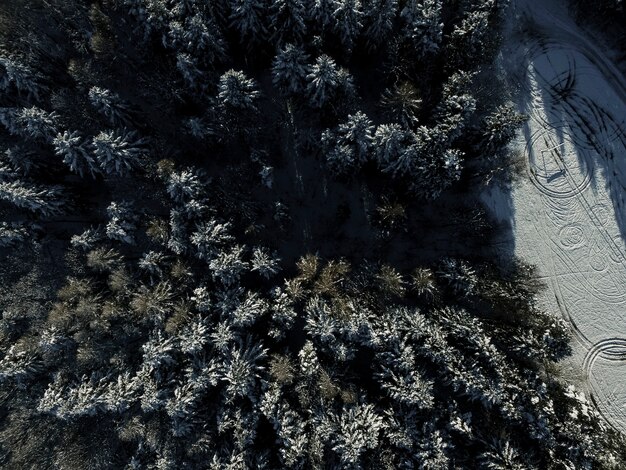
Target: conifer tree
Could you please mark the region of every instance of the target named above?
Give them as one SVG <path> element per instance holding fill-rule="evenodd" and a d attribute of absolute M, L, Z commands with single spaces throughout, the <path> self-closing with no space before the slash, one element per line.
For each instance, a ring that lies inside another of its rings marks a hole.
<path fill-rule="evenodd" d="M 138 137 L 134 132 L 128 131 L 121 132 L 107 131 L 103 131 L 92 139 L 92 145 L 96 158 L 101 169 L 107 175 L 125 176 L 132 170 L 140 166 L 140 162 L 145 153 L 144 145 L 147 141 Z"/>
<path fill-rule="evenodd" d="M 272 68 L 273 84 L 286 94 L 298 95 L 303 93 L 309 69 L 307 64 L 308 56 L 302 49 L 297 47 L 292 44 L 286 44 L 285 47 L 278 52 L 272 64 Z"/>
<path fill-rule="evenodd" d="M 316 60 L 315 64 L 311 67 L 311 71 L 307 76 L 307 91 L 312 106 L 320 108 L 329 102 L 335 95 L 340 85 L 340 79 L 339 70 L 334 60 L 330 57 L 326 55 L 321 55 Z"/>

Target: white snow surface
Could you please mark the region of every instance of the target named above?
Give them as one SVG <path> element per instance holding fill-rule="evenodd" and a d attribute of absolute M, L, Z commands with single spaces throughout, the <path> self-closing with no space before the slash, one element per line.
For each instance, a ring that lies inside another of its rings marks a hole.
<path fill-rule="evenodd" d="M 614 427 L 626 433 L 626 82 L 605 54 L 603 48 L 575 23 L 565 5 L 557 0 L 514 0 L 508 28 L 500 62 L 509 82 L 519 89 L 516 100 L 520 111 L 530 116 L 517 139 L 526 159 L 527 176 L 509 192 L 494 186 L 486 190 L 484 197 L 498 218 L 512 221 L 512 238 L 501 247 L 537 266 L 548 287 L 538 300 L 544 309 L 561 312 L 571 323 L 575 338 L 574 364 L 582 371 L 582 383 L 601 414 Z"/>

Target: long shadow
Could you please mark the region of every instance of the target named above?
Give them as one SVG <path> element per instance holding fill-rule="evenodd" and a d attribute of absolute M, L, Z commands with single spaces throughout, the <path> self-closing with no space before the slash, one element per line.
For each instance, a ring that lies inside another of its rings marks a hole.
<path fill-rule="evenodd" d="M 509 71 L 509 82 L 517 91 L 515 98 L 521 112 L 533 116 L 535 127 L 538 123 L 553 146 L 545 155 L 535 155 L 531 143 L 534 138 L 543 138 L 531 133 L 531 125 L 525 125 L 522 132 L 526 145 L 525 151 L 529 162 L 540 162 L 540 158 L 552 158 L 558 165 L 553 171 L 535 178 L 535 182 L 549 186 L 555 183 L 570 181 L 573 185 L 585 178 L 590 186 L 591 201 L 586 201 L 584 195 L 578 196 L 593 222 L 601 230 L 607 231 L 586 205 L 595 205 L 593 195 L 604 191 L 608 196 L 607 205 L 612 206 L 620 239 L 615 239 L 617 233 L 606 233 L 607 242 L 626 257 L 626 104 L 620 98 L 620 93 L 613 91 L 609 80 L 602 82 L 595 75 L 601 78 L 602 70 L 574 45 L 560 44 L 534 31 L 535 36 L 526 35 L 520 39 L 526 48 L 521 65 L 517 64 L 517 73 Z M 539 100 L 544 105 L 540 117 L 536 112 Z M 573 168 L 567 168 L 567 161 L 573 162 Z M 562 154 L 568 148 L 568 155 Z"/>
<path fill-rule="evenodd" d="M 612 91 L 610 83 L 597 78 L 602 72 L 584 53 L 565 44 L 552 46 L 548 44 L 530 66 L 536 72 L 538 89 L 545 107 L 546 122 L 542 123 L 545 131 L 554 135 L 558 144 L 564 144 L 566 139 L 572 145 L 577 157 L 580 171 L 589 173 L 592 190 L 599 191 L 603 185 L 613 207 L 616 222 L 622 242 L 620 247 L 615 247 L 623 253 L 626 240 L 626 125 L 624 121 L 626 114 L 626 103 L 622 102 L 618 93 Z M 527 106 L 530 112 L 531 90 L 527 81 L 524 95 L 520 97 L 523 106 Z M 562 177 L 579 177 L 566 168 Z M 581 203 L 585 206 L 588 202 L 581 193 Z M 564 159 L 557 149 L 554 157 Z"/>

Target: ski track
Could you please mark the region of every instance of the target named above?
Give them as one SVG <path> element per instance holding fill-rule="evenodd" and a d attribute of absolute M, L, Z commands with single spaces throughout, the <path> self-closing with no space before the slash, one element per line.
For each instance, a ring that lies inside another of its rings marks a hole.
<path fill-rule="evenodd" d="M 522 130 L 529 180 L 513 191 L 515 253 L 540 267 L 542 278 L 549 282 L 544 301 L 548 308 L 556 307 L 570 321 L 580 348 L 581 363 L 587 391 L 600 414 L 616 429 L 626 432 L 626 205 L 626 81 L 604 55 L 582 34 L 558 0 L 517 0 L 512 7 L 518 18 L 523 17 L 533 27 L 523 34 L 521 44 L 518 37 L 505 46 L 503 64 L 510 79 L 521 90 L 520 111 L 531 117 Z"/>

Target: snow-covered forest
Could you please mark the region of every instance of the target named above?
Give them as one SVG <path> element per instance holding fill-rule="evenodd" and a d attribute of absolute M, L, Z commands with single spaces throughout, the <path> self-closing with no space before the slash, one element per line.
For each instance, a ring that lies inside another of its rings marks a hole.
<path fill-rule="evenodd" d="M 535 299 L 542 286 L 533 267 L 514 257 L 504 261 L 495 255 L 494 240 L 501 227 L 480 202 L 479 191 L 485 184 L 518 178 L 518 158 L 508 145 L 527 118 L 509 104 L 509 91 L 494 65 L 508 8 L 504 0 L 5 0 L 0 5 L 0 467 L 9 469 L 516 469 L 626 469 L 626 440 L 603 421 L 585 393 L 560 375 L 560 364 L 571 352 L 569 324 L 556 312 L 542 311 Z"/>

